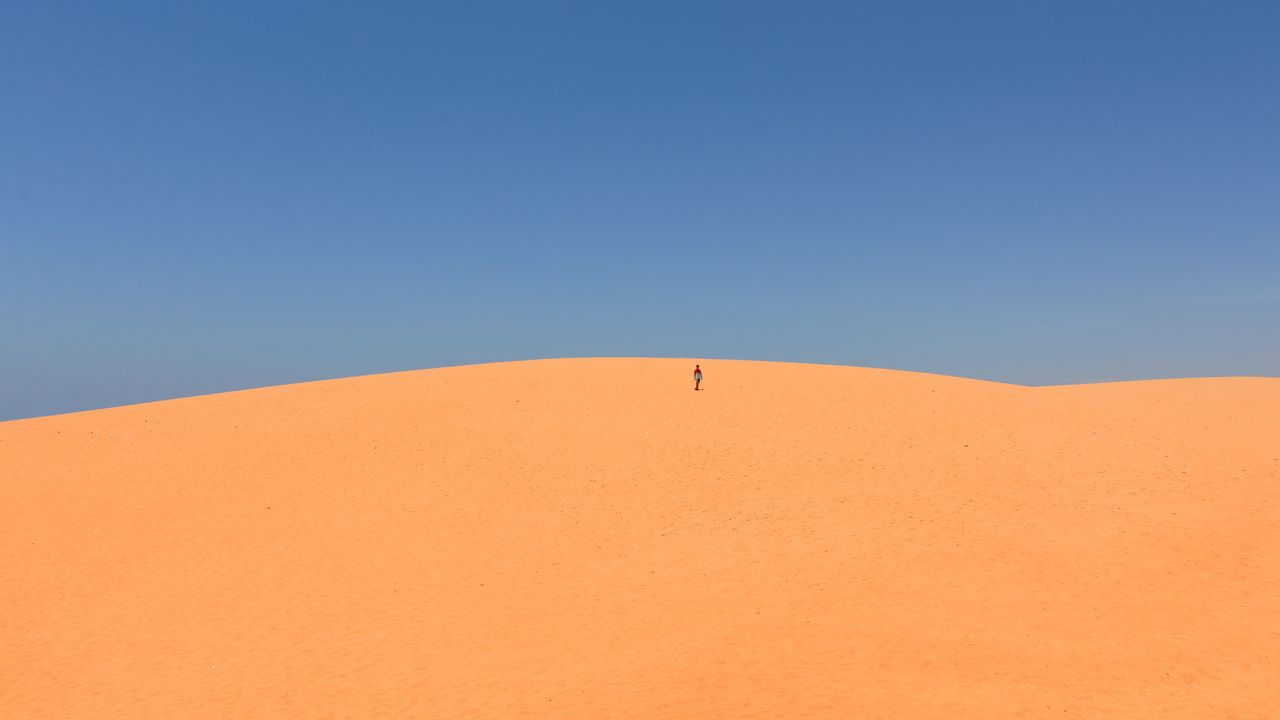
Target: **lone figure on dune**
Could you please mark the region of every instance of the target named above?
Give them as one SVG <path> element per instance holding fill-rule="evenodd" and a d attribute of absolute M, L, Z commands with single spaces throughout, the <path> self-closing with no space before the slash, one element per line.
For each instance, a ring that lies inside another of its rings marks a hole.
<path fill-rule="evenodd" d="M 696 364 L 694 372 L 695 387 L 695 391 L 700 390 L 700 384 L 702 377 L 702 373 L 700 369 L 700 365 Z"/>

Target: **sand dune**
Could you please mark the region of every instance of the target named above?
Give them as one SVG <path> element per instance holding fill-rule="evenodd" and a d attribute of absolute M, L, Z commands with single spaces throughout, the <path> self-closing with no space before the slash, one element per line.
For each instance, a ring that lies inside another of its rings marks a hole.
<path fill-rule="evenodd" d="M 1280 718 L 1280 381 L 1276 379 L 1211 379 L 1032 388 L 892 371 L 752 362 L 704 362 L 705 391 L 692 391 L 690 360 L 590 359 L 471 366 L 260 389 L 0 424 L 0 718 Z"/>

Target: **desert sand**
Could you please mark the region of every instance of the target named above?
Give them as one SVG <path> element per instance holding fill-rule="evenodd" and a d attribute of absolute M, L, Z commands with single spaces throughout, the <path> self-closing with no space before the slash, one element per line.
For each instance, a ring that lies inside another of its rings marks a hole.
<path fill-rule="evenodd" d="M 1249 718 L 1280 718 L 1280 378 L 1198 379 L 1037 388 L 865 368 L 703 360 L 703 392 L 692 391 L 693 360 L 587 359 L 491 364 L 316 382 L 0 423 L 0 718 Z"/>

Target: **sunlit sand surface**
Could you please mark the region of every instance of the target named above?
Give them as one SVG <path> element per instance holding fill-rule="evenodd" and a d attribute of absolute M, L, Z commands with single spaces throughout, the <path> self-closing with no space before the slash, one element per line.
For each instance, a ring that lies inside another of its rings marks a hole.
<path fill-rule="evenodd" d="M 692 360 L 591 359 L 492 364 L 310 383 L 0 423 L 0 718 L 1146 718 L 1278 718 L 1280 710 L 1280 379 L 1205 379 L 1033 388 L 894 371 L 774 363 L 705 361 L 703 390 L 693 392 Z"/>

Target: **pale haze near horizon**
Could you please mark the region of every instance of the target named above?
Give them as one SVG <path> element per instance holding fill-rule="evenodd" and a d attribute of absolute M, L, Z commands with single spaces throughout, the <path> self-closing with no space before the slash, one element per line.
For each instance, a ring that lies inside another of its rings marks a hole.
<path fill-rule="evenodd" d="M 132 4 L 124 8 L 53 2 L 5 4 L 0 25 L 0 420 L 264 385 L 464 363 L 565 356 L 716 357 L 881 366 L 1035 385 L 1213 375 L 1280 375 L 1280 48 L 1280 10 L 1268 3 L 1077 3 L 1054 8 L 1016 3 L 823 4 L 550 4 L 315 6 L 302 3 Z"/>

